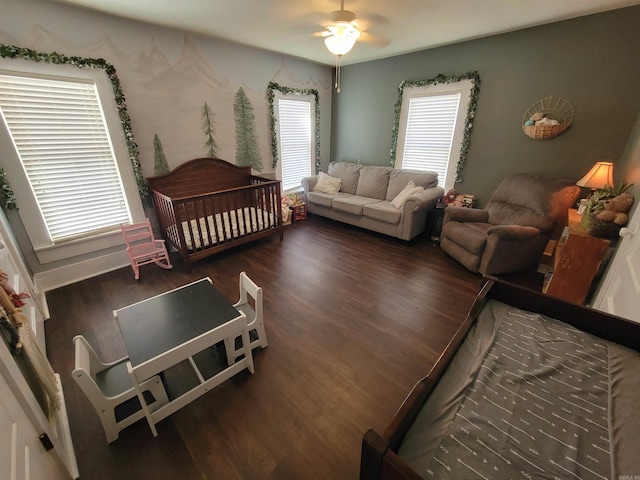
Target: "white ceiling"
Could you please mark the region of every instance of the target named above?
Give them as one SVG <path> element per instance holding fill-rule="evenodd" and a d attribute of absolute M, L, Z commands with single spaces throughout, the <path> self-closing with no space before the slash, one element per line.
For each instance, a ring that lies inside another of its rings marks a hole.
<path fill-rule="evenodd" d="M 345 9 L 355 12 L 359 24 L 375 41 L 359 41 L 342 60 L 343 65 L 367 61 L 552 22 L 639 4 L 640 0 L 345 0 Z M 335 64 L 335 58 L 327 50 L 321 37 L 316 35 L 329 22 L 329 13 L 340 8 L 340 0 L 52 0 L 58 2 L 96 10 L 118 16 L 181 29 L 330 65 Z"/>

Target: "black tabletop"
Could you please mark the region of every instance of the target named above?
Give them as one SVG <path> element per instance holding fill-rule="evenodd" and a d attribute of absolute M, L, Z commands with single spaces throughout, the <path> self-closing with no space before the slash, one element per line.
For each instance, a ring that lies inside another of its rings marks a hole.
<path fill-rule="evenodd" d="M 215 288 L 206 278 L 197 282 L 118 310 L 117 317 L 131 363 L 134 367 L 237 317 L 239 313 Z"/>

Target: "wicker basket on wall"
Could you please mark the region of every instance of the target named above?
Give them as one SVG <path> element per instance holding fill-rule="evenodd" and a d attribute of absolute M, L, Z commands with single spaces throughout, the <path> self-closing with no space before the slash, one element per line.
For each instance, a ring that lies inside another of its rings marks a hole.
<path fill-rule="evenodd" d="M 531 138 L 537 140 L 545 140 L 554 138 L 565 132 L 569 128 L 572 123 L 574 115 L 574 110 L 571 104 L 563 98 L 550 96 L 533 104 L 524 115 L 522 128 L 525 134 Z M 524 125 L 537 113 L 542 113 L 545 117 L 559 121 L 558 125 Z"/>

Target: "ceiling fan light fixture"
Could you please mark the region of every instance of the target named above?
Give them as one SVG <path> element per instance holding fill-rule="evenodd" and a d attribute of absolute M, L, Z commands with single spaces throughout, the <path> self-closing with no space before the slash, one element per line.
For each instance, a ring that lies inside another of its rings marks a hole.
<path fill-rule="evenodd" d="M 328 36 L 324 39 L 326 46 L 331 53 L 337 56 L 341 56 L 349 52 L 352 48 L 357 40 L 360 36 L 359 30 L 353 25 L 349 23 L 339 23 L 328 28 L 332 35 Z"/>

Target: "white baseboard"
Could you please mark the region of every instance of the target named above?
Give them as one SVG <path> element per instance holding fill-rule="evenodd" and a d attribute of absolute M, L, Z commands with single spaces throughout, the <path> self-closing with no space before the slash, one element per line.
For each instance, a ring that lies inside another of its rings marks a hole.
<path fill-rule="evenodd" d="M 74 283 L 115 270 L 131 265 L 130 264 L 126 251 L 121 251 L 83 261 L 66 266 L 34 274 L 34 282 L 37 291 L 44 292 Z"/>

